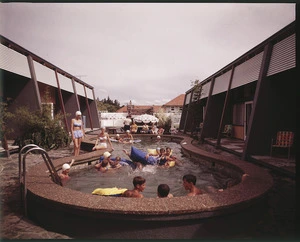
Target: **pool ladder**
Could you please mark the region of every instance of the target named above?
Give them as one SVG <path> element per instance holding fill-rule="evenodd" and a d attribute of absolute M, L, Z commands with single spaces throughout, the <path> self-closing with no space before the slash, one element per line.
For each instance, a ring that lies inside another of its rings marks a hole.
<path fill-rule="evenodd" d="M 27 218 L 27 196 L 26 175 L 26 158 L 28 154 L 34 151 L 35 152 L 42 155 L 44 161 L 48 169 L 50 175 L 53 181 L 57 184 L 62 186 L 62 184 L 59 176 L 58 175 L 56 170 L 48 154 L 45 150 L 34 144 L 28 144 L 21 149 L 19 153 L 19 179 L 21 194 L 21 200 L 23 203 L 24 213 Z M 23 159 L 22 156 L 23 153 L 26 153 L 23 155 Z"/>

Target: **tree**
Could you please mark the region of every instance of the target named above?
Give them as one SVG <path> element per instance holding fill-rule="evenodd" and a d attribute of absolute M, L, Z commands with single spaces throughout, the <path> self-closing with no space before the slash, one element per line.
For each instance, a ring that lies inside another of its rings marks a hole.
<path fill-rule="evenodd" d="M 97 104 L 97 107 L 98 111 L 102 111 L 115 112 L 122 107 L 120 107 L 120 102 L 117 100 L 112 101 L 108 95 L 107 99 L 105 98 L 101 100 L 100 101 L 98 97 L 96 100 Z"/>
<path fill-rule="evenodd" d="M 15 115 L 10 112 L 8 112 L 8 107 L 7 103 L 3 102 L 0 102 L 0 139 L 2 143 L 2 147 L 5 149 L 7 157 L 11 156 L 10 155 L 8 148 L 7 137 L 8 134 L 13 131 L 12 129 L 8 128 L 6 124 L 9 123 L 9 120 L 15 118 Z"/>

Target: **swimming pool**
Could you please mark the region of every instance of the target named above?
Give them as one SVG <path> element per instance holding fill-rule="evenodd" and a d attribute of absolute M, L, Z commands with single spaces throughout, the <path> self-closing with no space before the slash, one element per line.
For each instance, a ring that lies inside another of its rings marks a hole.
<path fill-rule="evenodd" d="M 97 196 L 57 185 L 49 177 L 49 173 L 45 172 L 47 168 L 44 163 L 40 163 L 30 168 L 27 174 L 27 208 L 29 218 L 50 231 L 54 231 L 69 235 L 75 238 L 91 239 L 123 239 L 166 238 L 170 239 L 225 238 L 229 231 L 233 231 L 236 235 L 240 226 L 247 228 L 246 222 L 250 227 L 254 220 L 258 221 L 254 214 L 262 215 L 261 210 L 256 210 L 265 200 L 267 194 L 273 184 L 273 180 L 267 170 L 244 161 L 206 152 L 192 145 L 192 138 L 186 136 L 174 135 L 162 137 L 169 142 L 173 140 L 181 144 L 183 154 L 197 163 L 204 163 L 210 171 L 221 170 L 221 179 L 233 176 L 240 178 L 245 173 L 249 174 L 248 178 L 220 192 L 208 193 L 195 197 L 184 196 L 162 199 L 147 197 L 141 199 L 105 196 Z M 94 144 L 95 135 L 87 135 L 83 144 L 86 152 L 82 153 L 77 157 L 64 157 L 53 160 L 54 165 L 59 170 L 64 162 L 69 162 L 72 158 L 76 158 L 77 162 L 72 169 L 71 176 L 84 167 L 93 167 L 86 165 L 90 162 L 94 163 L 104 151 L 98 151 L 90 152 Z M 250 216 L 244 217 L 239 215 L 245 211 Z"/>
<path fill-rule="evenodd" d="M 178 165 L 168 168 L 149 165 L 145 166 L 141 169 L 133 169 L 129 166 L 123 166 L 118 169 L 112 169 L 104 173 L 98 171 L 94 168 L 94 164 L 80 169 L 71 170 L 70 174 L 71 178 L 64 186 L 81 192 L 91 194 L 94 189 L 99 188 L 109 188 L 114 187 L 132 189 L 133 187 L 132 181 L 135 176 L 143 176 L 146 180 L 146 188 L 143 193 L 144 197 L 157 197 L 157 188 L 159 184 L 168 184 L 170 188 L 170 193 L 174 196 L 185 196 L 188 192 L 183 188 L 182 181 L 183 174 L 192 174 L 197 177 L 197 181 L 196 185 L 202 190 L 207 193 L 212 191 L 211 188 L 219 189 L 222 188 L 226 188 L 226 184 L 229 182 L 237 183 L 236 179 L 213 167 L 208 167 L 201 163 L 196 163 L 182 154 L 180 144 L 162 140 L 158 141 L 149 139 L 142 139 L 142 141 L 138 143 L 134 143 L 133 146 L 145 152 L 149 149 L 171 147 L 173 155 L 182 162 L 182 165 Z M 124 148 L 130 152 L 131 146 L 129 144 L 113 143 L 114 150 L 112 153 L 112 157 L 120 156 L 121 158 L 130 159 L 123 151 Z"/>

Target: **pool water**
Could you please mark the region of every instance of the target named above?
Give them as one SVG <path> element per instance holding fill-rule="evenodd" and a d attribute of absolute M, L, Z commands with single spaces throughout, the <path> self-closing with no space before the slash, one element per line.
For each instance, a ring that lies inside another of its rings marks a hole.
<path fill-rule="evenodd" d="M 133 170 L 130 166 L 123 166 L 118 169 L 111 169 L 104 173 L 97 171 L 94 167 L 95 162 L 91 165 L 81 169 L 71 169 L 70 174 L 71 179 L 64 186 L 85 193 L 91 194 L 94 189 L 99 188 L 109 188 L 113 187 L 133 189 L 133 185 L 132 181 L 135 176 L 143 176 L 146 180 L 146 187 L 143 193 L 144 197 L 157 197 L 157 189 L 158 185 L 164 183 L 169 185 L 170 189 L 170 193 L 174 196 L 185 196 L 187 193 L 182 184 L 182 177 L 186 174 L 194 174 L 197 178 L 196 186 L 203 190 L 204 192 L 208 192 L 208 187 L 213 187 L 217 189 L 224 187 L 229 178 L 224 176 L 214 169 L 205 166 L 198 163 L 193 162 L 182 154 L 180 144 L 173 142 L 146 140 L 142 140 L 141 142 L 132 144 L 133 146 L 146 152 L 149 149 L 153 149 L 158 147 L 163 148 L 169 146 L 172 150 L 172 154 L 183 163 L 183 164 L 168 168 L 149 165 L 145 166 L 141 169 L 137 169 Z M 125 148 L 130 154 L 131 144 L 112 143 L 115 150 L 112 153 L 112 157 L 120 156 L 121 158 L 130 159 L 123 151 Z"/>

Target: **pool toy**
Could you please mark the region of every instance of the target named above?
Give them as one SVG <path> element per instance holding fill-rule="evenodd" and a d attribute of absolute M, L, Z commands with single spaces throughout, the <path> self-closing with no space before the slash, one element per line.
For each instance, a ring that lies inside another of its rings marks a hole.
<path fill-rule="evenodd" d="M 129 189 L 124 188 L 120 188 L 114 187 L 112 188 L 99 188 L 95 189 L 92 193 L 93 195 L 110 196 L 119 196 L 127 190 Z"/>

